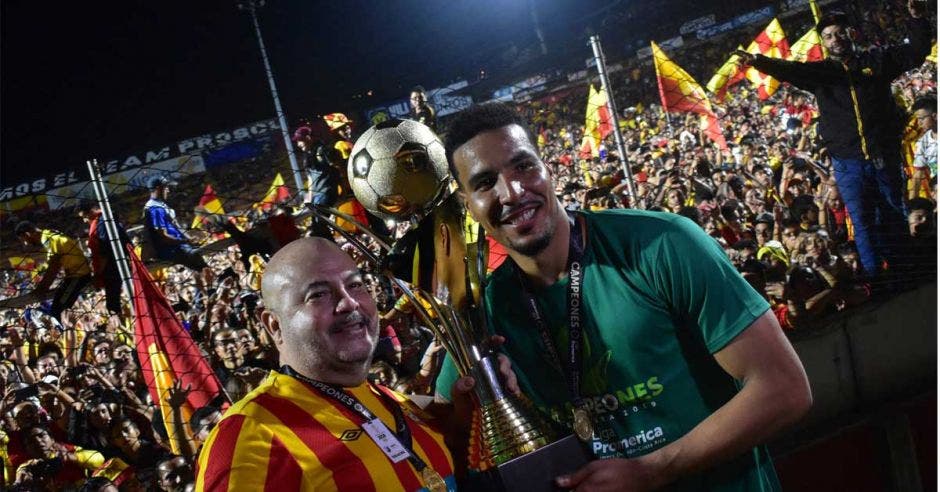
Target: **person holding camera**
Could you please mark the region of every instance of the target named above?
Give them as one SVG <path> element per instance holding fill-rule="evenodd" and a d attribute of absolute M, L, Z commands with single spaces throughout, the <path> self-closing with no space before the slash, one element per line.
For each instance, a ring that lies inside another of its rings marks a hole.
<path fill-rule="evenodd" d="M 57 441 L 52 437 L 47 427 L 40 423 L 23 430 L 26 451 L 29 459 L 17 467 L 13 490 L 59 490 L 80 485 L 89 473 L 104 464 L 105 457 L 97 451 L 84 449 L 70 444 Z"/>

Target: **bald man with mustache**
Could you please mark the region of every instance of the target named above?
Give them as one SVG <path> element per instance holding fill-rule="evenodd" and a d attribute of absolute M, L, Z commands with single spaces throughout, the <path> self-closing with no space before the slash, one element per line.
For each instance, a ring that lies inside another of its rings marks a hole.
<path fill-rule="evenodd" d="M 435 491 L 456 490 L 454 458 L 446 445 L 442 429 L 464 417 L 449 408 L 421 409 L 402 395 L 366 380 L 378 336 L 378 315 L 376 305 L 355 262 L 333 242 L 320 238 L 303 238 L 289 244 L 272 258 L 261 281 L 265 306 L 262 321 L 280 353 L 280 369 L 272 372 L 260 386 L 230 408 L 208 438 L 199 459 L 197 490 L 247 490 L 254 486 L 261 490 L 426 490 Z M 473 385 L 473 378 L 462 378 L 455 383 L 455 390 L 465 397 Z M 511 391 L 519 391 L 514 379 L 506 382 Z M 451 415 L 446 422 L 434 415 Z"/>

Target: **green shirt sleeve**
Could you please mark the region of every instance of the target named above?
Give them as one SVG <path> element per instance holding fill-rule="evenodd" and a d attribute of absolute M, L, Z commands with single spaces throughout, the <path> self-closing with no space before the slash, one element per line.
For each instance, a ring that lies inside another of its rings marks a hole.
<path fill-rule="evenodd" d="M 657 240 L 655 265 L 650 265 L 656 287 L 668 302 L 675 315 L 697 325 L 705 345 L 710 353 L 718 352 L 771 307 L 766 300 L 754 290 L 734 267 L 718 243 L 689 219 L 677 216 L 669 221 L 671 226 L 665 228 Z"/>
<path fill-rule="evenodd" d="M 454 383 L 458 378 L 458 373 L 455 365 L 449 353 L 447 353 L 442 364 L 441 370 L 436 381 L 436 395 L 448 401 L 451 401 L 451 389 Z"/>

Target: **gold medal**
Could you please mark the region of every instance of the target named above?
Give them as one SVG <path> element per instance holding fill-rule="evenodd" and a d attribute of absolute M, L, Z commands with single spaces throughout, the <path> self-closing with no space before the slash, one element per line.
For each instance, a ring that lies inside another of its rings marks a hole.
<path fill-rule="evenodd" d="M 575 433 L 582 441 L 587 442 L 591 440 L 593 436 L 593 425 L 591 419 L 587 410 L 583 408 L 575 408 L 573 411 L 573 428 Z"/>
<path fill-rule="evenodd" d="M 421 472 L 423 484 L 430 492 L 447 492 L 448 489 L 446 483 L 439 473 L 434 470 L 430 466 L 426 466 Z"/>

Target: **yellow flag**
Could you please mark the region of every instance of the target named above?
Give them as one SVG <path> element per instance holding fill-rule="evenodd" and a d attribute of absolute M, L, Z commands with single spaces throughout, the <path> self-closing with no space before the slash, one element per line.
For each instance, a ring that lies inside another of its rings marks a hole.
<path fill-rule="evenodd" d="M 788 59 L 790 50 L 785 34 L 778 20 L 774 18 L 762 32 L 750 44 L 746 51 L 755 54 L 761 54 L 771 58 Z M 780 82 L 773 78 L 760 72 L 752 67 L 747 70 L 746 77 L 758 91 L 758 95 L 761 100 L 765 100 L 776 92 L 779 87 Z"/>
<path fill-rule="evenodd" d="M 259 202 L 254 204 L 253 207 L 266 211 L 289 198 L 289 192 L 280 173 L 277 173 L 268 190 L 264 198 Z"/>
<path fill-rule="evenodd" d="M 814 23 L 817 24 L 819 23 L 822 16 L 821 11 L 818 5 L 815 0 L 809 0 L 810 9 L 812 13 L 814 19 Z"/>
<path fill-rule="evenodd" d="M 594 140 L 595 147 L 599 147 L 600 143 L 613 131 L 612 119 L 607 104 L 607 97 L 606 92 L 603 88 L 598 92 L 591 83 L 589 91 L 589 96 L 586 109 L 585 130 L 585 134 L 590 135 Z"/>
<path fill-rule="evenodd" d="M 820 61 L 824 59 L 824 48 L 822 44 L 821 38 L 815 28 L 806 32 L 790 49 L 790 54 L 787 60 L 803 62 Z"/>
<path fill-rule="evenodd" d="M 706 85 L 706 89 L 710 92 L 714 93 L 718 101 L 722 101 L 726 98 L 727 90 L 734 84 L 744 79 L 744 71 L 740 64 L 740 57 L 733 53 L 728 59 L 715 73 Z M 738 50 L 743 50 L 742 46 L 738 44 Z"/>

